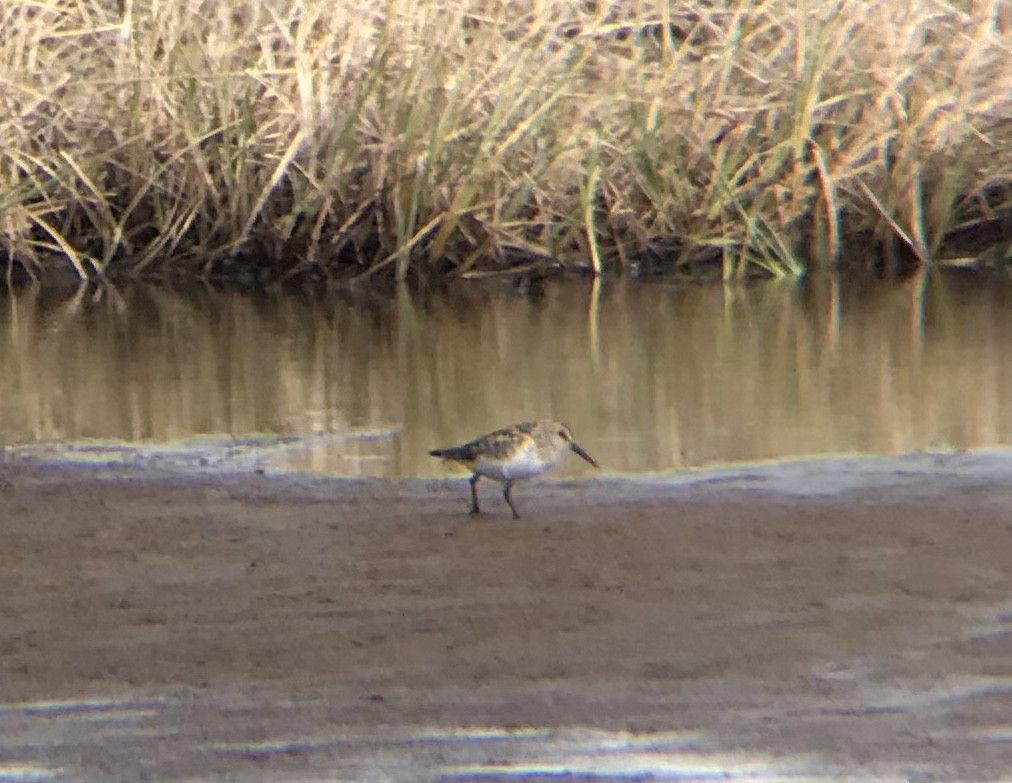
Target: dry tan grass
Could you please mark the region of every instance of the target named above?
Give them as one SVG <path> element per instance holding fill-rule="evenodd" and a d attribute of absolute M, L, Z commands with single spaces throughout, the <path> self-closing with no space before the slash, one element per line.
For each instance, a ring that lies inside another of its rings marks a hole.
<path fill-rule="evenodd" d="M 99 0 L 0 3 L 0 236 L 10 255 L 34 273 L 67 264 L 80 276 L 181 272 L 272 279 L 309 272 L 342 279 L 382 273 L 464 273 L 512 265 L 633 266 L 658 258 L 671 269 L 715 253 L 727 278 L 760 267 L 777 276 L 839 261 L 849 238 L 872 229 L 897 238 L 923 263 L 934 261 L 948 231 L 959 221 L 988 219 L 1009 195 L 1012 162 L 1012 11 L 1005 0 L 970 2 L 859 0 L 580 3 L 557 0 L 397 0 L 367 4 L 328 0 L 143 2 Z"/>

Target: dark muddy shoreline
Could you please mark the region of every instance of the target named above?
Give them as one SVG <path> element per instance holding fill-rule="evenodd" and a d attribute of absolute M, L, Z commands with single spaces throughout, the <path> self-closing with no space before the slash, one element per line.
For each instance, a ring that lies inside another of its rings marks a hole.
<path fill-rule="evenodd" d="M 1012 708 L 1009 573 L 1012 562 L 1012 483 L 998 477 L 1009 457 L 1004 453 L 798 463 L 645 481 L 533 482 L 527 488 L 527 517 L 517 524 L 496 508 L 478 523 L 467 518 L 459 481 L 353 481 L 293 476 L 213 475 L 123 465 L 56 466 L 10 456 L 0 462 L 0 611 L 6 619 L 0 644 L 0 774 L 21 780 L 534 780 L 669 779 L 985 781 L 999 779 L 1008 769 L 1007 715 Z"/>

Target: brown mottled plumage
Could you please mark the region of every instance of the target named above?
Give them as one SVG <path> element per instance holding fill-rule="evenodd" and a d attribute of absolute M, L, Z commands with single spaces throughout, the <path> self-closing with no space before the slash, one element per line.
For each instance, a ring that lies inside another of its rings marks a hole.
<path fill-rule="evenodd" d="M 458 446 L 431 450 L 430 455 L 461 463 L 472 471 L 470 482 L 472 498 L 471 516 L 480 514 L 476 486 L 482 475 L 504 483 L 504 497 L 516 520 L 520 517 L 510 497 L 513 482 L 541 474 L 558 464 L 569 449 L 597 468 L 599 464 L 572 439 L 572 434 L 566 426 L 552 419 L 535 422 L 525 422 L 500 429 Z"/>

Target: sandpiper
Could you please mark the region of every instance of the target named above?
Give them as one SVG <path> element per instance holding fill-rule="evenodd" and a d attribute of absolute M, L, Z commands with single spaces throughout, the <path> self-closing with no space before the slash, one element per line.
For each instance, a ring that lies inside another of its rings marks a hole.
<path fill-rule="evenodd" d="M 571 450 L 595 467 L 599 464 L 573 440 L 571 431 L 564 425 L 552 419 L 535 422 L 525 422 L 500 429 L 458 446 L 431 450 L 430 455 L 461 463 L 472 471 L 470 482 L 472 501 L 470 515 L 480 515 L 476 486 L 482 475 L 505 483 L 503 494 L 515 520 L 521 518 L 511 499 L 511 488 L 515 481 L 539 475 L 557 465 L 563 458 L 567 450 Z"/>

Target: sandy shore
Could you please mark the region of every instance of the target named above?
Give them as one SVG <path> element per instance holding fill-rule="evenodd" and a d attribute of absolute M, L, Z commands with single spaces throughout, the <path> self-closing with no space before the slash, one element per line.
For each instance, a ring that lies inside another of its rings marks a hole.
<path fill-rule="evenodd" d="M 0 780 L 156 781 L 697 780 L 1012 781 L 1012 479 L 963 469 L 967 455 L 848 472 L 835 463 L 807 463 L 785 490 L 777 467 L 702 476 L 672 484 L 609 480 L 526 484 L 514 493 L 525 519 L 514 523 L 492 488 L 483 496 L 486 518 L 470 521 L 464 481 L 358 481 L 286 476 L 210 476 L 133 466 L 57 466 L 8 457 L 0 465 Z"/>

